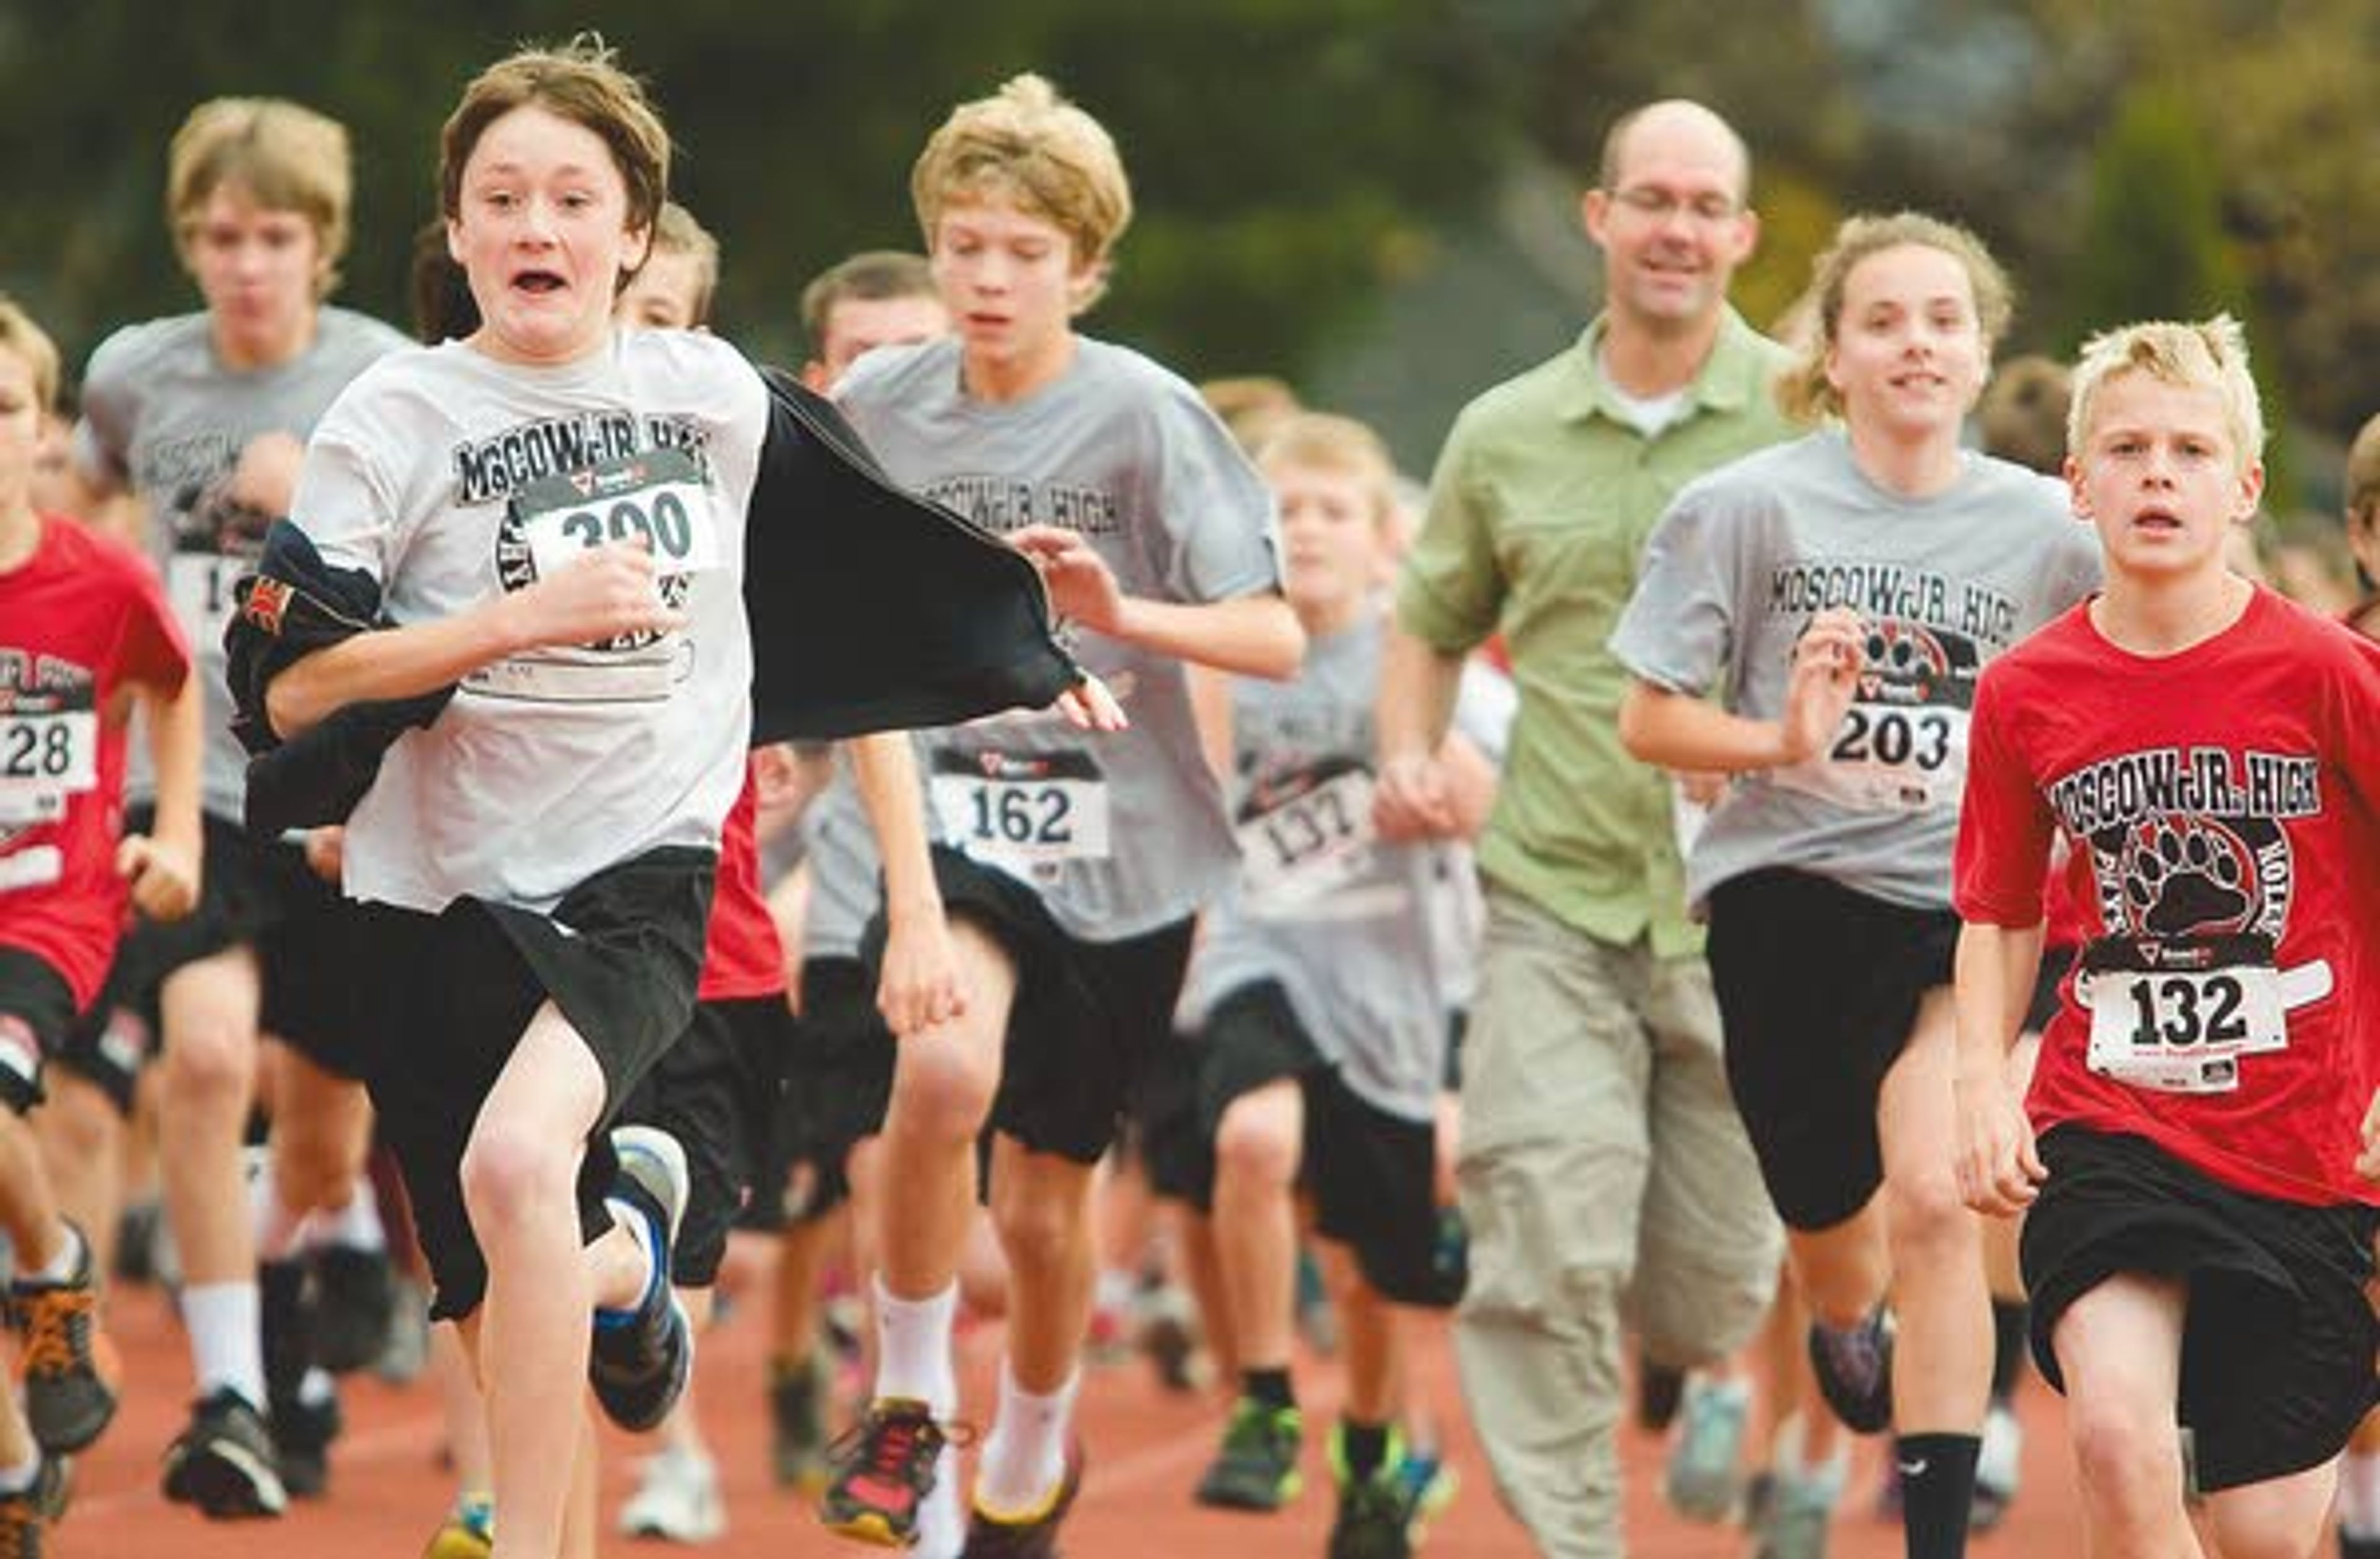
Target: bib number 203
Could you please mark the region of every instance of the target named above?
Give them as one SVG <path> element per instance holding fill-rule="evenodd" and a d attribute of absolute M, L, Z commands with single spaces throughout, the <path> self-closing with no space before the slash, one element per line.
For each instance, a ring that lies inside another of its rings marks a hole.
<path fill-rule="evenodd" d="M 1951 730 L 1949 717 L 1938 712 L 1914 713 L 1854 704 L 1847 713 L 1845 723 L 1829 756 L 1838 761 L 1879 763 L 1895 767 L 1913 763 L 1918 769 L 1929 771 L 1941 767 L 1949 754 Z"/>

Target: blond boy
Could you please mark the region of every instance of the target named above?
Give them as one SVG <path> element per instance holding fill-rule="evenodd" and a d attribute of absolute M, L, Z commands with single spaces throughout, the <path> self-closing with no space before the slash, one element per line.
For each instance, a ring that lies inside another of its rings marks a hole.
<path fill-rule="evenodd" d="M 1082 1477 L 1072 1411 L 1092 1293 L 1091 1179 L 1146 1049 L 1167 1034 L 1197 909 L 1231 878 L 1237 852 L 1190 713 L 1184 661 L 1276 677 L 1297 666 L 1303 637 L 1279 590 L 1269 502 L 1260 481 L 1189 384 L 1135 353 L 1077 334 L 1072 322 L 1099 296 L 1132 204 L 1121 161 L 1105 129 L 1036 76 L 953 111 L 916 164 L 911 192 L 953 335 L 916 347 L 871 353 L 844 379 L 837 398 L 896 480 L 1002 532 L 1037 562 L 1088 667 L 1119 692 L 1132 729 L 1097 742 L 1045 719 L 1005 719 L 924 735 L 934 813 L 951 844 L 929 852 L 917 776 L 905 749 L 863 752 L 857 774 L 886 866 L 880 1005 L 901 1042 L 883 1137 L 883 1219 L 876 1397 L 825 1499 L 824 1518 L 838 1531 L 950 1559 L 962 1545 L 944 1429 L 957 1405 L 950 1346 L 957 1261 L 974 1201 L 976 1139 L 992 1127 L 990 1209 L 1011 1267 L 1009 1354 L 963 1541 L 970 1555 L 1049 1555 Z"/>
<path fill-rule="evenodd" d="M 2252 517 L 2262 484 L 2263 424 L 2240 331 L 2219 320 L 2127 326 L 2090 342 L 2076 374 L 2067 469 L 2076 512 L 2095 528 L 2106 554 L 2106 589 L 1992 664 L 1981 680 L 1958 859 L 1958 1181 L 1969 1205 L 1999 1216 L 2028 1209 L 2022 1247 L 2036 1360 L 2067 1398 L 2092 1553 L 2143 1556 L 2196 1553 L 2172 1423 L 2192 1425 L 2215 1546 L 2224 1554 L 2310 1554 L 2320 1541 L 2340 1448 L 2374 1395 L 2370 1361 L 2380 1333 L 2367 1302 L 2380 1130 L 2368 1065 L 2375 1033 L 2374 821 L 2380 761 L 2380 660 L 2350 634 L 2227 568 L 2226 540 Z M 2001 1070 L 2034 975 L 2052 836 L 2063 834 L 2085 945 L 2022 1103 Z"/>

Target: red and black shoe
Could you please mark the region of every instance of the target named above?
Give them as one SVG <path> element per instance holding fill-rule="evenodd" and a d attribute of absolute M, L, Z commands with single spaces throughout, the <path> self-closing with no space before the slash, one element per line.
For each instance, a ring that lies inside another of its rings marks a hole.
<path fill-rule="evenodd" d="M 820 1505 L 820 1519 L 829 1529 L 845 1537 L 884 1547 L 909 1547 L 917 1542 L 919 1514 L 936 1481 L 941 1454 L 951 1439 L 925 1402 L 911 1398 L 893 1397 L 872 1400 L 854 1427 L 829 1447 L 832 1475 Z"/>
<path fill-rule="evenodd" d="M 1068 1443 L 1061 1482 L 1040 1511 L 1024 1518 L 996 1518 L 978 1507 L 972 1509 L 961 1559 L 1060 1559 L 1057 1541 L 1059 1529 L 1081 1490 L 1086 1455 L 1079 1441 Z"/>

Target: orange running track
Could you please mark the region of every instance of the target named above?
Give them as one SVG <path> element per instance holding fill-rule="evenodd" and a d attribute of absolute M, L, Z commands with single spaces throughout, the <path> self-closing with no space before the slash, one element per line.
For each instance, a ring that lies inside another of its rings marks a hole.
<path fill-rule="evenodd" d="M 213 1524 L 162 1497 L 156 1473 L 159 1453 L 181 1425 L 189 1368 L 178 1322 L 154 1289 L 127 1289 L 112 1297 L 111 1328 L 126 1361 L 127 1400 L 101 1445 L 79 1460 L 74 1507 L 50 1539 L 53 1559 L 414 1559 L 443 1515 L 452 1484 L 437 1465 L 442 1434 L 434 1394 L 426 1382 L 395 1388 L 369 1376 L 351 1377 L 344 1390 L 349 1429 L 334 1451 L 328 1499 L 298 1504 L 279 1522 Z M 1194 1505 L 1189 1492 L 1215 1444 L 1221 1409 L 1213 1401 L 1166 1393 L 1138 1362 L 1093 1370 L 1084 1391 L 1084 1420 L 1092 1459 L 1083 1499 L 1065 1533 L 1069 1559 L 1257 1559 L 1276 1554 L 1321 1559 L 1332 1510 L 1319 1433 L 1310 1433 L 1306 1492 L 1289 1510 L 1271 1517 L 1210 1512 Z M 706 1338 L 697 1382 L 726 1481 L 730 1530 L 703 1551 L 631 1540 L 608 1532 L 620 1504 L 635 1482 L 637 1445 L 606 1431 L 603 1511 L 605 1554 L 665 1559 L 674 1552 L 717 1555 L 717 1559 L 855 1559 L 878 1552 L 828 1536 L 789 1494 L 771 1483 L 761 1394 L 761 1317 L 745 1306 Z M 1450 1451 L 1464 1486 L 1453 1507 L 1433 1527 L 1422 1552 L 1434 1559 L 1529 1559 L 1531 1546 L 1498 1506 L 1475 1443 L 1468 1435 L 1450 1355 L 1442 1340 L 1427 1348 L 1416 1368 L 1416 1385 L 1449 1427 Z M 2080 1530 L 2058 1403 L 2037 1381 L 2023 1390 L 2027 1431 L 2022 1492 L 2009 1521 L 1973 1552 L 1986 1559 L 2029 1559 L 2080 1552 Z M 1750 1547 L 1740 1530 L 1683 1522 L 1661 1505 L 1658 1494 L 1659 1444 L 1645 1433 L 1627 1432 L 1624 1452 L 1630 1468 L 1632 1552 L 1638 1559 L 1733 1559 Z M 1864 1443 L 1830 1550 L 1836 1559 L 1890 1559 L 1901 1553 L 1898 1530 L 1869 1513 L 1880 1447 Z M 987 1401 L 999 1346 L 996 1327 L 975 1328 L 962 1339 L 971 1401 Z M 1336 1404 L 1335 1379 L 1328 1363 L 1304 1363 L 1299 1372 L 1309 1424 L 1325 1424 Z"/>

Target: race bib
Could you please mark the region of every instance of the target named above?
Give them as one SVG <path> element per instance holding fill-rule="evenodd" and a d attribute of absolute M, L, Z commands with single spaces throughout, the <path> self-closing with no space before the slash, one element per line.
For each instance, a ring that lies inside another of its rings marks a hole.
<path fill-rule="evenodd" d="M 63 816 L 70 797 L 96 788 L 99 732 L 98 714 L 87 710 L 0 713 L 0 822 L 18 825 L 53 821 Z"/>
<path fill-rule="evenodd" d="M 2103 968 L 2086 971 L 2078 980 L 2078 996 L 2092 1013 L 2087 1057 L 2091 1070 L 2128 1083 L 2162 1091 L 2198 1093 L 2233 1091 L 2238 1086 L 2240 1056 L 2286 1049 L 2288 1041 L 2282 979 L 2269 964 L 2161 970 Z"/>
<path fill-rule="evenodd" d="M 236 606 L 233 587 L 241 574 L 253 567 L 255 560 L 207 553 L 176 553 L 168 559 L 168 590 L 177 619 L 197 643 L 219 644 Z"/>
<path fill-rule="evenodd" d="M 1021 869 L 1107 859 L 1110 853 L 1110 792 L 1102 772 L 1089 754 L 1075 750 L 1027 754 L 947 750 L 934 754 L 930 785 L 932 801 L 944 832 L 978 860 Z"/>
<path fill-rule="evenodd" d="M 682 576 L 720 567 L 722 555 L 710 493 L 695 457 L 681 449 L 667 449 L 625 457 L 589 470 L 542 479 L 523 488 L 513 500 L 513 518 L 538 578 L 549 578 L 586 551 L 613 542 L 646 539 L 663 576 Z"/>
<path fill-rule="evenodd" d="M 1374 776 L 1359 766 L 1321 778 L 1263 810 L 1245 812 L 1235 827 L 1242 856 L 1242 885 L 1247 910 L 1260 916 L 1281 916 L 1349 883 L 1367 869 L 1376 835 L 1373 823 Z"/>
<path fill-rule="evenodd" d="M 1957 804 L 1963 786 L 1970 736 L 1970 714 L 1966 708 L 1859 702 L 1852 704 L 1824 756 L 1774 772 L 1777 783 L 1855 810 L 1924 810 Z"/>

